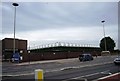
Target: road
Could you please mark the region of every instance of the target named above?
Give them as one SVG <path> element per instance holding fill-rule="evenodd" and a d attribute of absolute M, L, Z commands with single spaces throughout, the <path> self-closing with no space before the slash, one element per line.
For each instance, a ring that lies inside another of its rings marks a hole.
<path fill-rule="evenodd" d="M 112 63 L 108 63 L 110 64 L 99 65 L 86 67 L 80 68 L 75 68 L 65 69 L 61 71 L 57 71 L 44 73 L 44 75 L 45 81 L 50 81 L 48 80 L 55 81 L 64 81 L 62 80 L 66 81 L 70 81 L 74 79 L 75 80 L 88 79 L 86 80 L 91 81 L 107 75 L 114 74 L 112 73 L 120 72 L 120 66 L 116 66 Z M 29 79 L 33 80 L 34 79 L 34 75 L 27 75 L 25 76 L 10 77 L 8 78 L 13 79 Z"/>
<path fill-rule="evenodd" d="M 98 79 L 97 81 L 120 81 L 120 72 L 118 73 L 117 73 L 107 76 L 103 77 Z"/>
<path fill-rule="evenodd" d="M 54 79 L 52 80 L 57 79 L 61 79 L 68 80 L 68 81 L 72 79 L 78 80 L 79 79 L 84 78 L 88 80 L 94 80 L 100 77 L 115 73 L 120 71 L 120 68 L 117 66 L 116 66 L 112 63 L 108 64 L 93 66 L 87 67 L 74 69 L 66 70 L 58 72 L 54 72 L 45 74 L 45 79 Z"/>
<path fill-rule="evenodd" d="M 6 76 L 8 75 L 3 76 L 3 80 L 8 79 L 30 79 L 32 81 L 34 78 L 34 73 L 30 72 L 33 71 L 35 71 L 33 70 L 40 68 L 38 69 L 42 68 L 44 71 L 44 75 L 45 81 L 48 80 L 46 81 L 53 80 L 51 81 L 55 80 L 56 81 L 60 80 L 60 81 L 62 80 L 71 81 L 72 79 L 77 80 L 81 79 L 94 80 L 101 77 L 111 74 L 115 73 L 120 71 L 120 67 L 119 66 L 115 66 L 112 62 L 113 62 L 113 59 L 117 56 L 112 56 L 108 57 L 109 56 L 105 57 L 96 58 L 92 61 L 84 62 L 79 62 L 79 60 L 77 59 L 72 59 L 72 61 L 68 60 L 64 61 L 57 61 L 50 63 L 45 63 L 38 65 L 40 64 L 34 64 L 27 66 L 29 65 L 21 66 L 17 66 L 16 64 L 16 68 L 12 69 L 13 70 L 8 70 L 9 69 L 14 67 L 15 65 L 8 67 L 4 68 L 3 72 L 5 72 L 2 74 L 9 74 L 9 75 L 11 74 L 12 76 Z M 26 74 L 24 75 L 20 75 L 22 73 Z M 20 76 L 13 76 L 14 73 L 14 75 L 18 75 Z M 8 71 L 6 71 L 7 69 Z"/>

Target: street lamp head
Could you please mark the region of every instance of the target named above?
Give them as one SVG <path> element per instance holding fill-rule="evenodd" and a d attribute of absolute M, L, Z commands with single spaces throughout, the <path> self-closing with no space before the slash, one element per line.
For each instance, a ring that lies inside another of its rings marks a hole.
<path fill-rule="evenodd" d="M 19 4 L 15 3 L 11 4 L 14 6 L 19 6 Z"/>
<path fill-rule="evenodd" d="M 103 23 L 106 21 L 103 21 L 105 20 L 101 21 Z"/>

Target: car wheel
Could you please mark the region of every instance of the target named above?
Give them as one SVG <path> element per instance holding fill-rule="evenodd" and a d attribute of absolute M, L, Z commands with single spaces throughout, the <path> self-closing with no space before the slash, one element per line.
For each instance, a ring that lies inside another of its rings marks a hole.
<path fill-rule="evenodd" d="M 115 65 L 118 65 L 116 64 L 118 63 L 114 62 Z"/>

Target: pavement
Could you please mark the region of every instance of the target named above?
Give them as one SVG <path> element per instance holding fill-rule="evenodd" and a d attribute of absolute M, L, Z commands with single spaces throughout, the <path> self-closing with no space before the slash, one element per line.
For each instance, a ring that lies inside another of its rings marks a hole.
<path fill-rule="evenodd" d="M 26 62 L 15 64 L 16 65 L 23 65 L 36 64 L 42 64 L 40 63 L 44 64 L 42 63 L 47 63 L 60 62 L 67 62 L 72 61 L 77 59 L 79 58 L 71 58 L 67 59 L 63 59 L 55 60 L 50 60 L 38 61 Z"/>
<path fill-rule="evenodd" d="M 58 63 L 62 63 L 71 62 L 79 59 L 77 58 L 67 58 L 69 59 L 64 59 L 50 60 L 46 60 L 38 61 L 34 61 L 26 62 L 18 63 L 4 62 L 0 63 L 0 66 L 2 64 L 10 66 L 8 65 L 15 65 L 22 66 L 27 65 L 38 64 L 51 63 L 57 62 Z M 109 56 L 99 56 L 95 57 L 94 55 L 94 58 L 100 58 L 107 57 L 111 57 Z M 117 55 L 114 55 L 115 58 Z"/>
<path fill-rule="evenodd" d="M 74 61 L 78 59 L 79 58 L 69 58 L 67 59 L 63 59 L 53 60 L 49 60 L 37 61 L 26 62 L 14 64 L 15 65 L 24 65 L 37 64 L 50 63 L 57 62 L 58 63 L 62 63 Z M 93 57 L 96 58 L 100 58 L 104 56 L 99 56 L 97 57 Z"/>
<path fill-rule="evenodd" d="M 79 58 L 70 58 L 68 59 L 63 59 L 53 60 L 49 60 L 35 61 L 25 62 L 19 63 L 5 62 L 0 62 L 0 65 L 9 66 L 13 66 L 11 65 L 15 66 L 13 65 L 18 66 L 22 66 L 31 65 L 38 64 L 42 64 L 55 63 L 55 62 L 58 63 L 64 63 L 74 61 L 78 59 Z"/>

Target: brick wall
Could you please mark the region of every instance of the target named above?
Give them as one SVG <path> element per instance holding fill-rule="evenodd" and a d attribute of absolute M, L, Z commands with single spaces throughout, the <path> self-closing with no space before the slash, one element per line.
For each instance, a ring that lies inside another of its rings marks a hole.
<path fill-rule="evenodd" d="M 31 60 L 29 61 L 36 61 L 45 60 L 49 60 L 62 59 L 72 58 L 76 58 L 81 54 L 84 52 L 43 52 L 41 53 L 32 53 L 28 54 L 28 53 L 22 55 L 23 57 L 23 62 Z M 94 52 L 90 54 L 95 55 Z M 97 52 L 96 52 L 98 55 L 101 53 Z"/>

